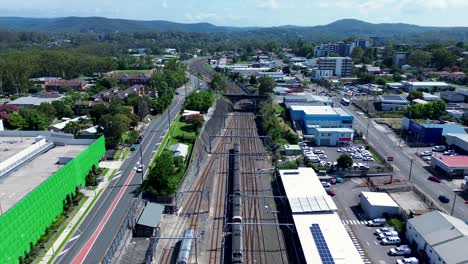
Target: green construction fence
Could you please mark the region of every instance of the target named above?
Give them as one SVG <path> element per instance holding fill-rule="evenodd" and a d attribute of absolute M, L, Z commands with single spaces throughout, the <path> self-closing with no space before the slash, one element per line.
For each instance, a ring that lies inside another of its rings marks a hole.
<path fill-rule="evenodd" d="M 35 244 L 44 233 L 46 228 L 51 225 L 58 215 L 63 212 L 63 202 L 68 194 L 72 194 L 75 190 L 77 186 L 85 186 L 86 176 L 93 165 L 97 166 L 100 159 L 105 154 L 105 137 L 100 137 L 76 157 L 61 168 L 16 204 L 0 216 L 0 263 L 19 263 L 19 257 L 30 251 L 30 243 Z M 35 171 L 31 171 L 32 176 Z"/>

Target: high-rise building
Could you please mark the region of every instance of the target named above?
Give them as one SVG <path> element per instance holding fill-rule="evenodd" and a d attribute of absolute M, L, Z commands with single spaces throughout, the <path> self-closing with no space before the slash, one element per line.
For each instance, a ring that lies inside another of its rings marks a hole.
<path fill-rule="evenodd" d="M 318 79 L 324 77 L 330 77 L 334 76 L 339 77 L 350 77 L 352 74 L 352 67 L 353 65 L 351 57 L 320 57 L 318 61 L 317 60 L 318 69 L 315 70 L 315 78 Z"/>

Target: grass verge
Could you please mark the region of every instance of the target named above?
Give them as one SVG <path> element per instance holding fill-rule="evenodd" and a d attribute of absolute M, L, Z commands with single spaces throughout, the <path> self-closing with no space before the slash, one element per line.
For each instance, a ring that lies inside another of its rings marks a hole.
<path fill-rule="evenodd" d="M 65 238 L 60 245 L 55 251 L 54 255 L 52 257 L 48 262 L 48 264 L 50 263 L 50 264 L 54 262 L 54 260 L 57 256 L 57 255 L 68 241 L 71 235 L 74 234 L 74 233 L 76 229 L 81 223 L 90 210 L 92 208 L 104 189 L 101 189 L 93 199 L 89 206 L 88 207 L 83 214 L 72 228 L 68 235 Z"/>
<path fill-rule="evenodd" d="M 113 170 L 112 170 L 111 174 L 108 178 L 108 181 L 112 180 L 112 179 L 115 175 L 117 172 L 117 170 L 115 169 Z"/>

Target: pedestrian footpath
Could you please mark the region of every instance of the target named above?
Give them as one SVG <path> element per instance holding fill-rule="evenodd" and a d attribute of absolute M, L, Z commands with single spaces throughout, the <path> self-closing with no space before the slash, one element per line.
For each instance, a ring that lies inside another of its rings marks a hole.
<path fill-rule="evenodd" d="M 366 264 L 370 264 L 372 263 L 367 257 L 359 242 L 351 228 L 348 224 L 344 224 L 344 226 L 350 237 L 358 252 L 363 260 L 364 263 Z M 345 221 L 352 221 L 350 220 L 342 220 Z M 353 220 L 356 221 L 358 220 Z"/>
<path fill-rule="evenodd" d="M 77 233 L 74 237 L 70 237 L 75 231 L 76 227 L 80 224 L 83 219 L 83 215 L 89 211 L 94 204 L 98 197 L 102 193 L 101 191 L 106 188 L 109 183 L 109 178 L 112 174 L 114 170 L 112 168 L 116 166 L 108 166 L 110 162 L 100 163 L 100 167 L 104 168 L 109 167 L 109 170 L 105 176 L 102 182 L 93 190 L 84 190 L 80 191 L 88 198 L 84 203 L 79 210 L 68 223 L 65 228 L 50 248 L 39 262 L 40 263 L 52 263 L 55 258 L 66 252 L 59 253 L 63 246 L 69 241 L 77 239 L 81 234 Z M 122 162 L 118 162 L 120 166 Z"/>
<path fill-rule="evenodd" d="M 345 225 L 366 225 L 367 221 L 363 220 L 342 220 L 342 223 Z"/>

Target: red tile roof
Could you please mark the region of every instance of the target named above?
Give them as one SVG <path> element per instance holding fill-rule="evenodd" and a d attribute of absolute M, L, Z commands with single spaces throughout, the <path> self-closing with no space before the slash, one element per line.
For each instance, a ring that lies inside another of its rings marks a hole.
<path fill-rule="evenodd" d="M 437 156 L 436 158 L 440 160 L 445 164 L 450 167 L 468 167 L 468 156 Z"/>

